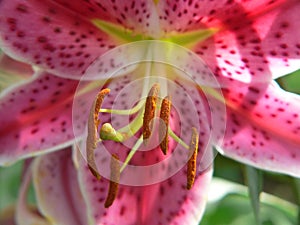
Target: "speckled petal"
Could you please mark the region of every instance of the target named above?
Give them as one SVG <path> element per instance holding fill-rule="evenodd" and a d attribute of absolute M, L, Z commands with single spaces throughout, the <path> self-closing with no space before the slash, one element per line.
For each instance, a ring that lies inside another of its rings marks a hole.
<path fill-rule="evenodd" d="M 240 84 L 236 84 L 235 88 L 228 89 L 224 91 L 228 106 L 227 115 L 227 129 L 224 143 L 221 147 L 225 155 L 232 158 L 257 167 L 268 170 L 289 174 L 293 176 L 300 177 L 299 159 L 300 155 L 299 149 L 300 145 L 299 132 L 300 134 L 300 100 L 299 96 L 294 94 L 285 92 L 275 85 L 266 85 L 244 86 Z"/>
<path fill-rule="evenodd" d="M 242 21 L 236 20 L 242 17 L 246 18 L 246 12 L 250 15 L 254 14 L 259 15 L 288 2 L 287 0 L 277 0 L 273 1 L 263 0 L 259 1 L 227 0 L 220 0 L 216 1 L 212 0 L 192 1 L 180 0 L 175 1 L 169 0 L 160 0 L 158 3 L 158 13 L 160 17 L 161 26 L 164 31 L 169 32 L 173 31 L 180 32 L 184 32 L 206 27 L 218 26 L 223 23 L 228 23 L 232 25 L 237 25 L 247 21 Z"/>
<path fill-rule="evenodd" d="M 43 215 L 50 220 L 52 224 L 77 225 L 87 224 L 86 207 L 79 188 L 77 176 L 77 171 L 74 166 L 72 159 L 72 149 L 70 147 L 58 152 L 48 154 L 41 156 L 34 161 L 33 168 L 33 176 L 34 186 L 36 193 L 38 207 Z"/>
<path fill-rule="evenodd" d="M 3 165 L 11 163 L 21 158 L 28 157 L 46 151 L 50 151 L 58 149 L 70 143 L 74 138 L 72 127 L 72 106 L 73 96 L 77 87 L 78 82 L 74 80 L 70 80 L 57 77 L 47 73 L 41 73 L 34 76 L 31 80 L 27 81 L 21 85 L 5 92 L 1 95 L 0 104 L 0 121 L 1 125 L 0 132 L 0 141 L 1 145 L 0 156 L 0 164 Z"/>
<path fill-rule="evenodd" d="M 40 215 L 40 214 L 37 209 L 33 206 L 29 206 L 27 202 L 27 194 L 31 183 L 32 175 L 32 170 L 33 169 L 29 168 L 26 171 L 24 178 L 23 176 L 22 186 L 21 186 L 17 204 L 16 211 L 15 220 L 18 225 L 30 225 L 34 224 L 45 225 L 49 225 L 51 224 L 47 219 Z"/>
<path fill-rule="evenodd" d="M 133 187 L 135 186 L 120 185 L 118 195 L 112 206 L 106 210 L 104 207 L 104 202 L 107 194 L 109 181 L 103 178 L 99 182 L 91 174 L 86 165 L 84 160 L 82 160 L 80 166 L 79 174 L 85 199 L 89 206 L 89 214 L 93 220 L 93 224 L 101 225 L 106 224 L 110 225 L 121 223 L 125 225 L 137 224 L 142 225 L 161 225 L 168 224 L 173 225 L 177 224 L 190 225 L 197 225 L 202 217 L 207 197 L 208 188 L 212 173 L 210 169 L 202 174 L 198 174 L 194 186 L 190 191 L 186 190 L 186 171 L 182 170 L 172 177 L 163 182 L 147 186 Z"/>
<path fill-rule="evenodd" d="M 154 1 L 140 0 L 129 0 L 125 1 L 121 0 L 107 1 L 91 0 L 87 1 L 81 0 L 76 0 L 71 3 L 67 0 L 54 0 L 59 4 L 80 14 L 90 19 L 99 19 L 119 25 L 127 29 L 133 30 L 136 33 L 142 33 L 146 35 L 154 35 L 159 33 L 158 20 L 155 6 Z"/>
<path fill-rule="evenodd" d="M 89 64 L 97 57 L 115 46 L 115 42 L 104 33 L 97 28 L 89 21 L 80 16 L 75 12 L 73 12 L 51 1 L 41 1 L 37 0 L 25 1 L 19 0 L 15 1 L 5 0 L 0 2 L 0 44 L 1 48 L 12 56 L 49 71 L 59 76 L 78 78 Z"/>
<path fill-rule="evenodd" d="M 175 29 L 179 32 L 183 32 L 187 30 L 215 28 L 220 30 L 212 37 L 200 43 L 192 49 L 205 60 L 216 75 L 228 77 L 249 83 L 253 80 L 258 81 L 267 81 L 272 78 L 284 75 L 299 68 L 299 54 L 300 41 L 297 27 L 298 27 L 300 2 L 296 0 L 288 1 L 284 0 L 272 1 L 212 1 L 181 1 L 172 3 L 168 1 L 160 1 L 165 20 L 163 18 L 164 29 L 170 31 Z"/>

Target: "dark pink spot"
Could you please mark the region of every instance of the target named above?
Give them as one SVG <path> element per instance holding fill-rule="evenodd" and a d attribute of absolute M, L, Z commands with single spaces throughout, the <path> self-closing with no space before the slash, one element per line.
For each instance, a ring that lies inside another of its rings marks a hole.
<path fill-rule="evenodd" d="M 18 4 L 20 5 L 17 5 L 16 9 L 21 12 L 23 13 L 27 13 L 28 11 L 28 7 L 27 6 L 23 4 Z"/>
<path fill-rule="evenodd" d="M 247 88 L 249 89 L 248 90 L 254 93 L 258 94 L 260 91 L 260 90 L 255 87 L 251 86 Z"/>
<path fill-rule="evenodd" d="M 43 36 L 41 36 L 37 38 L 37 41 L 41 43 L 46 43 L 47 42 L 47 38 Z"/>
<path fill-rule="evenodd" d="M 120 211 L 120 216 L 123 216 L 124 215 L 126 211 L 126 207 L 123 205 L 122 204 Z"/>
<path fill-rule="evenodd" d="M 34 134 L 38 132 L 39 130 L 40 129 L 36 128 L 32 130 L 31 129 L 31 134 Z"/>

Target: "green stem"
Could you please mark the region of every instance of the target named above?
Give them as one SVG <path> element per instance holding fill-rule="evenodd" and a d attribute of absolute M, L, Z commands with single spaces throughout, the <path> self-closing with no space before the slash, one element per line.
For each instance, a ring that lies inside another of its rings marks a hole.
<path fill-rule="evenodd" d="M 297 225 L 300 225 L 300 179 L 294 178 L 293 180 L 296 198 L 296 200 L 298 207 L 298 212 Z"/>
<path fill-rule="evenodd" d="M 256 224 L 259 225 L 261 224 L 260 215 L 260 195 L 262 191 L 262 186 L 263 180 L 262 171 L 259 170 L 251 166 L 245 166 L 246 184 L 247 182 L 248 187 L 248 191 L 250 196 L 252 208 L 253 208 Z"/>

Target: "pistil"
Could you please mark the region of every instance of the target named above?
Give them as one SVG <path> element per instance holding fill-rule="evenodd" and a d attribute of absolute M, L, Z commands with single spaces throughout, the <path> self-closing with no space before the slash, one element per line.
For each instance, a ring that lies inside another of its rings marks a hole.
<path fill-rule="evenodd" d="M 110 123 L 105 123 L 101 128 L 99 133 L 102 140 L 112 140 L 116 142 L 123 142 L 125 140 L 126 136 L 126 134 L 123 134 L 115 130 Z"/>

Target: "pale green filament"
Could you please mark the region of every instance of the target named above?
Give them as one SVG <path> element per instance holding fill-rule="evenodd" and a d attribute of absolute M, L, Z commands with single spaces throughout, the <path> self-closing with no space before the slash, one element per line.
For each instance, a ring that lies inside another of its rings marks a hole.
<path fill-rule="evenodd" d="M 168 131 L 169 131 L 168 133 L 174 140 L 180 144 L 185 148 L 188 150 L 189 150 L 189 146 L 181 139 L 172 131 L 170 127 L 169 127 Z"/>
<path fill-rule="evenodd" d="M 135 153 L 141 145 L 143 142 L 143 137 L 142 134 L 135 144 L 128 155 L 122 166 L 120 170 L 120 172 L 122 172 L 128 164 L 129 162 L 132 158 Z"/>
<path fill-rule="evenodd" d="M 113 109 L 106 109 L 100 108 L 99 113 L 101 112 L 106 113 L 110 113 L 120 115 L 129 115 L 133 114 L 137 112 L 141 109 L 145 102 L 145 100 L 141 100 L 136 106 L 130 109 L 125 110 Z"/>
<path fill-rule="evenodd" d="M 143 112 L 144 111 L 140 111 L 138 115 L 137 114 L 137 118 L 136 116 L 133 121 L 126 126 L 123 127 L 118 130 L 118 132 L 122 133 L 126 133 L 127 135 L 126 137 L 128 138 L 133 136 L 142 126 L 143 122 L 143 116 L 142 118 Z"/>

